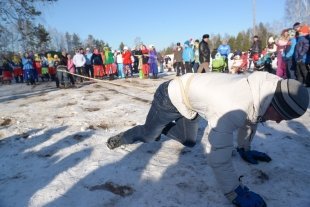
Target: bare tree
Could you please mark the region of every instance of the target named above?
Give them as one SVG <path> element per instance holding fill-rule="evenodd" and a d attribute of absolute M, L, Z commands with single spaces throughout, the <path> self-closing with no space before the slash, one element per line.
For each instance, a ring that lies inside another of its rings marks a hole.
<path fill-rule="evenodd" d="M 34 20 L 34 18 L 40 15 L 41 15 L 41 11 L 40 11 L 36 8 L 39 4 L 40 3 L 52 3 L 58 1 L 56 0 L 0 0 L 0 15 L 1 23 L 4 24 L 16 24 L 19 20 L 30 21 Z"/>
<path fill-rule="evenodd" d="M 292 24 L 296 23 L 294 22 L 309 23 L 310 21 L 310 1 L 308 0 L 286 0 L 285 7 L 285 16 L 288 21 Z"/>
<path fill-rule="evenodd" d="M 55 28 L 51 28 L 47 30 L 50 35 L 50 40 L 51 46 L 50 44 L 50 49 L 57 51 L 60 51 L 67 48 L 66 42 L 66 38 L 64 34 L 60 32 L 56 29 Z"/>
<path fill-rule="evenodd" d="M 142 39 L 141 41 L 141 37 L 136 37 L 134 40 L 134 46 L 135 48 L 141 46 L 139 45 L 143 44 Z"/>

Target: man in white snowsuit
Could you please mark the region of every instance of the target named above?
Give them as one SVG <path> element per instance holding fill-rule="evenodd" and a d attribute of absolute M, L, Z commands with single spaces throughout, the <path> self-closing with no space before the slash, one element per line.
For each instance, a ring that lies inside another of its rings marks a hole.
<path fill-rule="evenodd" d="M 253 206 L 262 207 L 266 206 L 265 202 L 262 197 L 241 184 L 232 164 L 233 138 L 233 133 L 237 132 L 238 152 L 245 161 L 255 164 L 259 161 L 268 161 L 272 160 L 267 154 L 251 149 L 250 145 L 256 131 L 258 123 L 270 120 L 279 122 L 300 117 L 306 112 L 309 104 L 309 94 L 306 88 L 297 81 L 290 79 L 284 80 L 267 72 L 255 72 L 250 75 L 246 76 L 217 73 L 193 74 L 188 74 L 162 84 L 158 88 L 154 95 L 154 99 L 144 125 L 137 126 L 108 139 L 107 146 L 111 149 L 138 141 L 147 142 L 158 139 L 163 134 L 182 143 L 183 145 L 191 147 L 195 145 L 198 128 L 199 117 L 202 117 L 208 121 L 208 127 L 206 133 L 209 147 L 207 151 L 209 164 L 212 168 L 225 196 L 236 205 L 242 207 L 248 207 Z"/>

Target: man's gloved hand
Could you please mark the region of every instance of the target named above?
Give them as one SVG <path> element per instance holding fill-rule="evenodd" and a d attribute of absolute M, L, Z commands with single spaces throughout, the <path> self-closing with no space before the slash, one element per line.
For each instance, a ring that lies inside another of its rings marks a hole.
<path fill-rule="evenodd" d="M 239 185 L 234 191 L 237 195 L 237 197 L 231 202 L 234 204 L 238 207 L 267 207 L 266 203 L 265 202 L 261 196 L 251 191 L 245 186 L 243 186 Z"/>
<path fill-rule="evenodd" d="M 270 162 L 272 159 L 265 153 L 254 150 L 250 150 L 246 151 L 242 148 L 237 148 L 237 150 L 242 158 L 246 161 L 252 164 L 258 164 L 258 161 Z"/>

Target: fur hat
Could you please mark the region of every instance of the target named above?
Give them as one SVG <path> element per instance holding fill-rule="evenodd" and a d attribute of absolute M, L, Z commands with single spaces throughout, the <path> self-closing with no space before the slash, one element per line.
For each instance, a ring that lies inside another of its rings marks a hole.
<path fill-rule="evenodd" d="M 277 84 L 276 90 L 273 98 L 271 104 L 275 109 L 284 119 L 288 120 L 300 117 L 301 116 L 306 112 L 309 104 L 309 94 L 307 89 L 300 82 L 293 79 L 286 79 L 284 80 L 280 80 Z"/>
<path fill-rule="evenodd" d="M 204 34 L 202 37 L 202 39 L 209 38 L 209 34 Z"/>

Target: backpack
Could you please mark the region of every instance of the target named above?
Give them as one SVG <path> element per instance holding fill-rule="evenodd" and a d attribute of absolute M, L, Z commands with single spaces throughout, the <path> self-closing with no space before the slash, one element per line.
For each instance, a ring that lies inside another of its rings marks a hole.
<path fill-rule="evenodd" d="M 218 52 L 215 56 L 215 57 L 212 61 L 212 71 L 218 72 L 222 72 L 226 66 L 226 63 L 224 57 L 222 57 Z"/>

